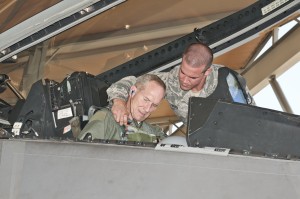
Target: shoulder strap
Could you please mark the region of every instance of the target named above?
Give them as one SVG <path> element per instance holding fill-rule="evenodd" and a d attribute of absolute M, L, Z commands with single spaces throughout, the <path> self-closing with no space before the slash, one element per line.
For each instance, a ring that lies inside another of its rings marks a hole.
<path fill-rule="evenodd" d="M 248 104 L 250 103 L 248 99 L 249 99 L 249 97 L 246 91 L 246 82 L 244 78 L 241 75 L 227 67 L 222 67 L 218 69 L 218 84 L 215 90 L 208 98 L 215 99 L 221 99 L 226 100 L 230 102 L 235 102 L 235 100 L 230 91 L 230 89 L 234 89 L 228 85 L 228 81 L 227 78 L 230 74 L 233 77 L 236 84 L 235 85 L 236 92 L 241 92 L 242 96 L 240 97 L 243 98 L 244 102 Z"/>

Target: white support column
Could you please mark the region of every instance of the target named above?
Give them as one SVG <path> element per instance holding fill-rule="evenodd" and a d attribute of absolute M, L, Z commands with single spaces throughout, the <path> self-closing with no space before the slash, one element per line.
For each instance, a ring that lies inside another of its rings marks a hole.
<path fill-rule="evenodd" d="M 25 66 L 22 80 L 22 84 L 21 91 L 26 97 L 33 83 L 42 78 L 43 78 L 46 59 L 47 49 L 48 51 L 49 40 L 47 40 L 35 46 L 35 47 L 31 52 L 29 57 L 28 64 Z"/>
<path fill-rule="evenodd" d="M 274 28 L 273 33 L 273 38 L 272 36 L 273 41 L 273 45 L 278 41 L 279 37 L 279 27 L 275 27 L 277 28 Z"/>
<path fill-rule="evenodd" d="M 271 86 L 281 106 L 284 112 L 290 113 L 293 114 L 293 112 L 280 86 L 276 79 L 276 76 L 274 75 L 272 75 L 269 80 Z"/>

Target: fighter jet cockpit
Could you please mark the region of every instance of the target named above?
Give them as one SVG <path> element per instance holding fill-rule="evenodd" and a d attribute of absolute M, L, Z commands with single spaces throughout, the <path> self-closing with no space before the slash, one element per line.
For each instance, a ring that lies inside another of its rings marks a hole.
<path fill-rule="evenodd" d="M 299 45 L 291 45 L 299 41 L 299 0 L 200 1 L 196 0 L 176 1 L 100 0 L 64 0 L 38 1 L 34 0 L 14 1 L 4 0 L 0 5 L 0 54 L 0 198 L 144 198 L 282 198 L 299 198 L 300 172 L 300 116 L 292 113 L 256 106 L 253 94 L 265 85 L 270 75 L 279 74 L 292 62 L 299 57 Z M 265 57 L 281 55 L 282 61 L 268 59 L 267 65 L 263 58 L 255 58 L 262 47 L 271 37 L 276 37 L 277 28 L 290 21 L 296 21 L 294 28 L 280 41 L 276 41 Z M 89 134 L 81 139 L 79 135 L 87 125 L 97 120 L 107 122 L 107 126 L 92 129 L 106 135 L 106 129 L 116 129 L 123 139 L 99 139 Z M 128 109 L 124 124 L 113 119 L 117 117 L 112 107 L 117 104 L 108 93 L 108 88 L 119 94 L 125 91 L 126 95 L 119 104 Z M 145 94 L 145 85 L 136 79 L 146 74 L 157 74 L 161 87 L 148 86 L 149 93 L 161 97 L 159 102 Z M 202 48 L 200 63 L 195 69 L 189 54 L 193 45 Z M 148 136 L 129 139 L 128 123 Z M 159 128 L 161 137 L 145 132 Z M 147 111 L 141 111 L 141 101 L 149 106 Z M 140 128 L 147 122 L 145 129 Z"/>

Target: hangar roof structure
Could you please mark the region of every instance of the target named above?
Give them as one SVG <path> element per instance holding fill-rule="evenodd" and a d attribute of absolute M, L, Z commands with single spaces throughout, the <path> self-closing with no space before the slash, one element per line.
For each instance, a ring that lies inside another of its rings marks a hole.
<path fill-rule="evenodd" d="M 219 20 L 229 16 L 259 1 L 251 0 L 240 1 L 236 0 L 221 1 L 217 0 L 206 1 L 196 0 L 166 0 L 160 1 L 154 0 L 150 1 L 134 0 L 50 0 L 46 1 L 28 0 L 19 1 L 13 0 L 2 0 L 0 4 L 0 73 L 8 75 L 15 87 L 19 89 L 25 97 L 28 93 L 32 84 L 40 78 L 47 78 L 60 82 L 69 74 L 75 71 L 85 71 L 94 75 L 98 75 L 190 33 L 196 28 L 200 29 Z M 279 0 L 273 1 L 265 1 L 271 6 L 290 4 L 299 8 L 281 18 L 261 31 L 234 45 L 231 45 L 220 53 L 215 54 L 214 63 L 224 65 L 239 72 L 246 78 L 248 86 L 253 95 L 267 85 L 271 76 L 279 76 L 285 71 L 300 60 L 300 51 L 299 4 L 298 0 L 291 1 Z M 150 118 L 155 124 L 164 121 L 166 126 L 173 122 L 177 119 L 165 100 L 161 106 Z M 298 24 L 281 39 L 277 39 L 278 28 L 295 19 Z M 8 90 L 1 94 L 1 98 L 13 105 L 16 101 L 16 97 L 12 91 Z M 257 55 L 271 37 L 274 44 L 265 54 L 255 61 Z M 223 32 L 226 25 L 216 28 L 215 32 Z M 238 21 L 230 26 L 240 26 Z M 15 51 L 10 49 L 18 45 Z M 251 15 L 251 13 L 244 13 L 244 16 Z M 58 28 L 57 21 L 61 21 Z"/>

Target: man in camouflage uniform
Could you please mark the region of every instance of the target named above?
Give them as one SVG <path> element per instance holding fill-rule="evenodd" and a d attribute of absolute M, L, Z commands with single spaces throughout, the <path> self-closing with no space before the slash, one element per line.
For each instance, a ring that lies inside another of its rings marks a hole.
<path fill-rule="evenodd" d="M 169 72 L 158 72 L 152 73 L 159 76 L 165 83 L 167 88 L 165 97 L 168 101 L 172 109 L 185 125 L 187 124 L 188 106 L 189 98 L 192 96 L 205 98 L 212 94 L 216 88 L 218 83 L 218 69 L 223 66 L 212 64 L 213 54 L 209 47 L 200 43 L 192 44 L 184 51 L 181 65 L 177 66 Z M 136 78 L 133 75 L 122 79 L 111 86 L 107 91 L 109 103 L 112 103 L 112 111 L 117 122 L 121 124 L 126 123 L 128 117 L 128 113 L 124 108 L 124 100 L 127 96 L 127 92 L 131 85 L 135 82 Z M 252 99 L 252 104 L 255 104 Z"/>
<path fill-rule="evenodd" d="M 87 125 L 83 129 L 78 136 L 78 139 L 83 140 L 89 133 L 92 137 L 92 139 L 123 140 L 133 141 L 148 142 L 156 142 L 157 138 L 161 139 L 165 137 L 165 135 L 160 127 L 151 125 L 143 122 L 158 106 L 161 101 L 165 95 L 166 87 L 164 83 L 158 76 L 151 74 L 146 74 L 137 78 L 136 82 L 131 88 L 126 100 L 126 109 L 129 114 L 131 119 L 131 123 L 129 125 L 125 126 L 118 124 L 115 120 L 112 113 L 108 108 L 104 108 L 94 114 Z"/>

